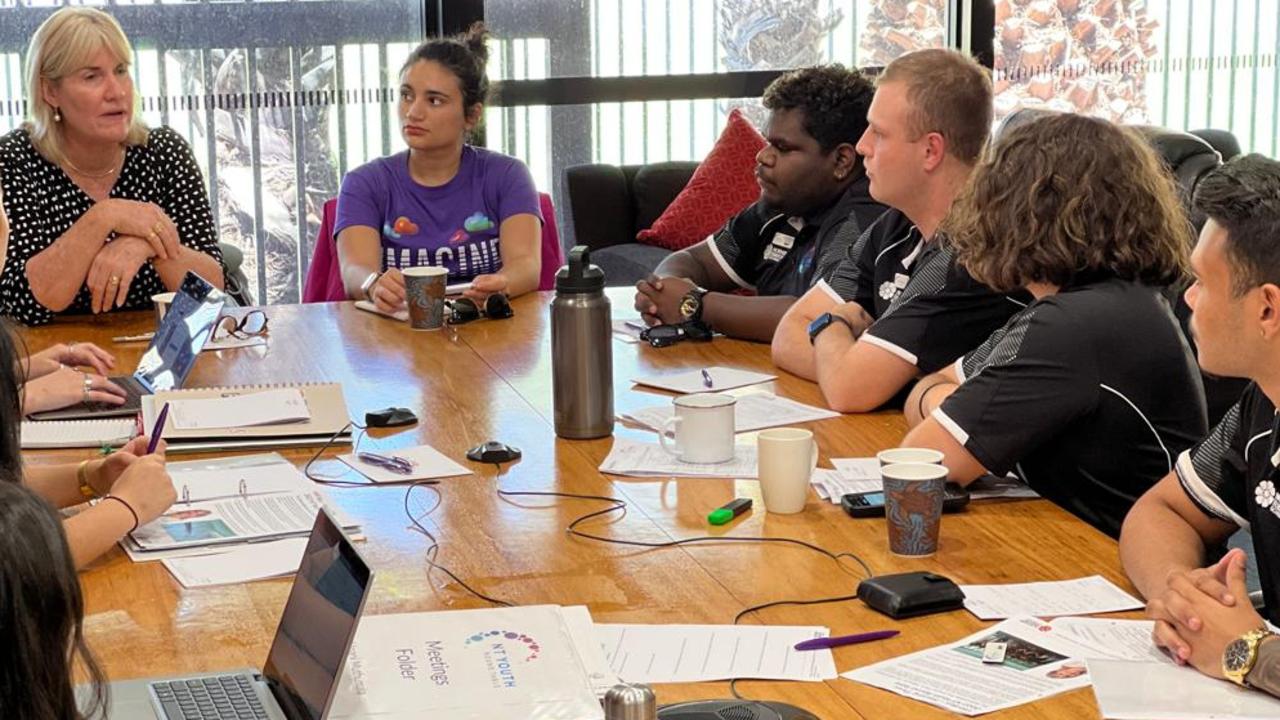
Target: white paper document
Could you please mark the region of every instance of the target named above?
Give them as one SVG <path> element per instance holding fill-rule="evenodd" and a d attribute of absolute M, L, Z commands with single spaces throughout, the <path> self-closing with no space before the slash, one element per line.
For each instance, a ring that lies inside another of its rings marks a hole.
<path fill-rule="evenodd" d="M 230 499 L 176 504 L 157 519 L 136 529 L 126 538 L 142 551 L 197 546 L 212 546 L 243 543 L 269 538 L 305 535 L 310 532 L 319 508 L 326 503 L 320 492 L 247 495 Z"/>
<path fill-rule="evenodd" d="M 400 457 L 410 462 L 414 470 L 408 474 L 401 474 L 362 460 L 354 454 L 339 455 L 338 459 L 375 483 L 395 483 L 430 479 L 471 475 L 473 471 L 461 465 L 427 444 L 413 447 L 382 451 L 376 451 L 379 455 Z"/>
<path fill-rule="evenodd" d="M 1141 662 L 1166 663 L 1172 664 L 1173 660 L 1154 644 L 1152 637 L 1154 621 L 1064 616 L 1053 619 L 1050 624 L 1071 639 L 1096 650 L 1096 655 L 1088 656 Z"/>
<path fill-rule="evenodd" d="M 839 506 L 843 494 L 882 491 L 883 484 L 878 472 L 878 461 L 877 463 L 876 476 L 872 478 L 852 479 L 847 475 L 839 470 L 819 468 L 815 469 L 811 476 L 810 482 L 819 496 Z M 832 460 L 833 464 L 837 463 L 837 458 Z"/>
<path fill-rule="evenodd" d="M 1072 580 L 1042 582 L 960 586 L 965 595 L 965 607 L 977 617 L 985 620 L 1000 619 L 1022 615 L 1031 615 L 1043 618 L 1073 615 L 1085 615 L 1130 610 L 1144 607 L 1143 603 L 1103 577 L 1096 575 Z"/>
<path fill-rule="evenodd" d="M 612 332 L 616 338 L 629 343 L 638 343 L 640 340 L 640 334 L 645 328 L 645 324 L 639 320 L 612 320 Z"/>
<path fill-rule="evenodd" d="M 844 673 L 843 677 L 887 690 L 957 713 L 973 716 L 1015 706 L 1088 685 L 1085 658 L 1097 652 L 1076 642 L 1052 625 L 1031 617 L 1022 617 L 1007 620 L 954 643 L 917 652 Z M 1006 643 L 1004 658 L 1001 663 L 983 663 L 983 654 L 987 644 L 994 642 Z"/>
<path fill-rule="evenodd" d="M 719 366 L 712 366 L 679 373 L 637 378 L 631 381 L 637 384 L 667 390 L 681 394 L 711 392 L 718 392 L 774 380 L 777 376 L 767 374 Z M 710 383 L 703 375 L 710 376 Z"/>
<path fill-rule="evenodd" d="M 638 477 L 682 477 L 755 479 L 757 475 L 757 449 L 755 445 L 735 445 L 735 458 L 723 463 L 688 463 L 679 461 L 656 443 L 642 443 L 615 436 L 611 451 L 600 466 L 600 471 L 607 474 Z"/>
<path fill-rule="evenodd" d="M 311 416 L 301 391 L 296 388 L 282 388 L 247 394 L 224 397 L 175 400 L 171 401 L 168 421 L 175 428 L 183 430 L 246 427 L 307 421 Z"/>
<path fill-rule="evenodd" d="M 596 624 L 596 632 L 610 665 L 624 681 L 645 683 L 694 682 L 742 678 L 811 681 L 820 681 L 837 677 L 831 650 L 796 651 L 793 646 L 802 641 L 829 636 L 829 628 L 801 626 L 665 625 Z"/>
<path fill-rule="evenodd" d="M 162 564 L 185 588 L 235 584 L 296 574 L 309 537 L 295 537 L 270 542 L 253 544 L 219 552 L 183 558 L 163 559 Z"/>
<path fill-rule="evenodd" d="M 328 719 L 377 718 L 381 720 L 419 720 L 423 718 L 447 718 L 451 720 L 492 720 L 496 718 L 526 718 L 540 720 L 603 720 L 603 712 L 559 606 L 524 606 L 519 607 L 368 616 L 362 619 Z"/>
<path fill-rule="evenodd" d="M 357 309 L 377 315 L 394 319 L 403 322 L 408 322 L 409 315 L 407 310 L 403 310 L 392 313 L 387 313 L 379 309 L 373 302 L 366 300 L 357 300 L 354 304 Z"/>
<path fill-rule="evenodd" d="M 20 428 L 21 449 L 29 449 L 85 447 L 93 448 L 122 445 L 137 435 L 136 422 L 133 418 L 116 419 L 54 421 L 22 421 Z"/>
<path fill-rule="evenodd" d="M 1087 663 L 1101 716 L 1109 720 L 1274 720 L 1280 717 L 1280 700 L 1260 692 L 1239 687 L 1226 681 L 1210 678 L 1189 667 L 1165 663 L 1148 663 L 1106 659 L 1089 659 Z"/>
<path fill-rule="evenodd" d="M 243 337 L 237 337 L 233 335 L 229 335 L 218 339 L 212 339 L 207 340 L 201 351 L 213 351 L 235 349 L 263 345 L 267 345 L 267 337 L 263 335 L 254 335 Z"/>
<path fill-rule="evenodd" d="M 734 408 L 735 432 L 747 432 L 766 428 L 790 425 L 837 417 L 841 414 L 826 409 L 811 406 L 764 392 L 757 392 L 739 396 Z M 674 407 L 668 403 L 663 405 L 652 406 L 624 413 L 621 417 L 656 431 L 661 431 L 665 422 L 674 416 Z"/>
<path fill-rule="evenodd" d="M 846 482 L 845 487 L 857 488 L 844 492 L 869 492 L 881 490 L 883 486 L 878 458 L 832 458 L 831 462 Z M 1016 477 L 986 475 L 965 486 L 972 500 L 980 500 L 1000 498 L 1032 498 L 1039 497 L 1037 493 Z M 840 502 L 837 495 L 833 502 Z"/>

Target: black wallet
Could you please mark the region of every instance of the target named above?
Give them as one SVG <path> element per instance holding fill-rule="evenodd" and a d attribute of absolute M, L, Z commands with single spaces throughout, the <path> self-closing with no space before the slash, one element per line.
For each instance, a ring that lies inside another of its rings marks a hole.
<path fill-rule="evenodd" d="M 868 606 L 895 619 L 906 618 L 963 608 L 964 594 L 954 582 L 944 576 L 927 572 L 912 572 L 899 574 L 875 576 L 860 582 L 856 595 Z"/>

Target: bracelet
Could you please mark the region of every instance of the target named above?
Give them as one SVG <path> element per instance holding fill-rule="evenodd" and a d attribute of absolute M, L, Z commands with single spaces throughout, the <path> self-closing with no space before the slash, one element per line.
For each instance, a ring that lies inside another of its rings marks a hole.
<path fill-rule="evenodd" d="M 87 459 L 78 464 L 76 474 L 79 485 L 79 493 L 86 499 L 92 499 L 98 497 L 97 491 L 92 487 L 88 481 L 88 466 L 93 460 Z"/>
<path fill-rule="evenodd" d="M 114 500 L 122 504 L 131 514 L 134 520 L 134 524 L 129 533 L 137 529 L 139 525 L 139 518 L 136 512 L 128 502 L 117 496 L 109 494 L 103 497 L 101 501 Z"/>
<path fill-rule="evenodd" d="M 925 411 L 925 404 L 928 393 L 947 382 L 944 380 L 940 380 L 928 386 L 920 393 L 917 411 L 922 421 L 927 417 Z"/>

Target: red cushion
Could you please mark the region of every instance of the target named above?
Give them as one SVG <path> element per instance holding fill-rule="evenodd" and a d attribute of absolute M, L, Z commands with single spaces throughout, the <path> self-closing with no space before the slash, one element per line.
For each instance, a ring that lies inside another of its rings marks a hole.
<path fill-rule="evenodd" d="M 636 238 L 640 242 L 673 250 L 686 248 L 703 240 L 721 227 L 733 216 L 758 199 L 760 190 L 755 178 L 756 155 L 765 146 L 766 140 L 736 108 L 730 113 L 724 130 L 711 151 L 697 169 L 685 187 L 650 228 L 640 231 Z"/>

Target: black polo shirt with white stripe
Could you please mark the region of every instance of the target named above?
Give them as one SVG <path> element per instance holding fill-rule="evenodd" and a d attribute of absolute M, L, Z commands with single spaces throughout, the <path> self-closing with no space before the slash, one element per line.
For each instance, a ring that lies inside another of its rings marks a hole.
<path fill-rule="evenodd" d="M 1139 496 L 1171 471 L 1177 455 L 1201 438 L 1206 428 L 1204 397 L 1197 364 L 1160 289 L 1114 278 L 1076 286 L 1034 302 L 954 366 L 963 383 L 932 415 L 988 470 L 999 475 L 1013 471 L 1041 494 L 1112 537 L 1118 537 L 1123 518 Z"/>
<path fill-rule="evenodd" d="M 820 279 L 828 278 L 864 229 L 871 226 L 887 208 L 869 197 L 868 180 L 864 176 L 849 186 L 835 202 L 807 218 L 776 213 L 759 200 L 735 216 L 720 230 L 705 241 L 716 260 L 735 283 L 762 296 L 802 296 Z"/>
<path fill-rule="evenodd" d="M 1031 300 L 1029 295 L 1021 291 L 1007 295 L 996 293 L 975 280 L 956 261 L 943 240 L 927 241 L 902 212 L 891 208 L 857 241 L 825 287 L 839 300 L 859 303 L 875 321 L 859 340 L 881 347 L 917 367 L 923 373 L 935 372 L 982 343 Z"/>
<path fill-rule="evenodd" d="M 1253 540 L 1267 617 L 1273 623 L 1280 623 L 1280 471 L 1280 418 L 1273 403 L 1256 384 L 1250 384 L 1239 400 L 1205 439 L 1178 457 L 1176 467 L 1177 476 L 1186 494 L 1206 515 L 1248 530 Z"/>

